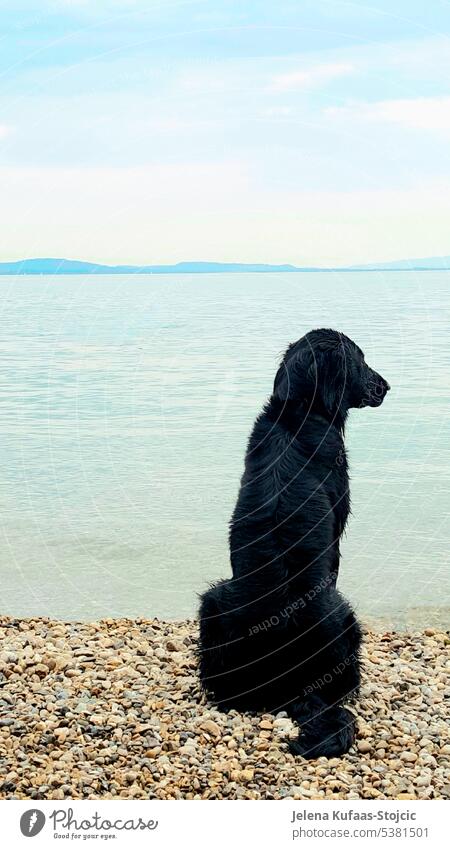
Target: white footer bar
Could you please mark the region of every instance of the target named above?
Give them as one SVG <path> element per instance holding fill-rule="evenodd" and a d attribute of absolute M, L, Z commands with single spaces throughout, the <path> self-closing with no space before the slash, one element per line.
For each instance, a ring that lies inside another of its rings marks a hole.
<path fill-rule="evenodd" d="M 248 839 L 251 849 L 281 849 L 285 847 L 361 847 L 428 847 L 436 849 L 450 845 L 449 827 L 446 823 L 450 809 L 446 801 L 278 801 L 101 801 L 38 801 L 35 808 L 31 802 L 9 800 L 0 802 L 0 845 L 8 849 L 27 846 L 37 849 L 70 845 L 99 846 L 106 845 L 126 849 L 137 846 L 192 849 L 240 849 Z"/>

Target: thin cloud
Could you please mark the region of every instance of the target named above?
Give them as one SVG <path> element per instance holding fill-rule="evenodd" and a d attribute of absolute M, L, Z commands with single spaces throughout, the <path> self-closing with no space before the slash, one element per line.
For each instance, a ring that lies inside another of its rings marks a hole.
<path fill-rule="evenodd" d="M 354 73 L 355 69 L 353 65 L 349 63 L 330 63 L 328 64 L 320 65 L 304 70 L 295 71 L 278 75 L 273 78 L 271 88 L 278 91 L 288 91 L 305 89 L 318 86 L 323 85 L 336 78 Z"/>
<path fill-rule="evenodd" d="M 349 106 L 325 109 L 325 114 L 335 117 L 362 121 L 393 124 L 413 129 L 433 131 L 450 135 L 450 97 L 439 97 L 385 100 L 372 103 L 356 103 Z"/>

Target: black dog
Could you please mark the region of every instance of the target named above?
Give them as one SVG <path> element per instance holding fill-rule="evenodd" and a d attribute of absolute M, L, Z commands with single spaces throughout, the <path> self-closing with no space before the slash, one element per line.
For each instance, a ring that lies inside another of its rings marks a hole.
<path fill-rule="evenodd" d="M 361 631 L 351 607 L 335 588 L 339 566 L 339 543 L 349 512 L 349 484 L 343 434 L 349 408 L 380 405 L 390 385 L 366 364 L 361 349 L 345 335 L 332 330 L 313 330 L 288 348 L 276 376 L 272 395 L 257 419 L 249 441 L 239 495 L 229 529 L 233 578 L 218 582 L 202 596 L 200 614 L 200 674 L 203 685 L 222 710 L 285 710 L 302 725 L 300 737 L 291 743 L 291 750 L 306 757 L 335 756 L 346 753 L 354 739 L 354 715 L 340 705 L 358 691 L 360 681 L 359 658 Z"/>

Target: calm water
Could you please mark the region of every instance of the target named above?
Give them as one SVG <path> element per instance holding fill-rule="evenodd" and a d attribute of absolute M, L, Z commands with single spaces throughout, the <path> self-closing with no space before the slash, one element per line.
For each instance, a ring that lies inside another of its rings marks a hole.
<path fill-rule="evenodd" d="M 0 434 L 1 613 L 90 619 L 102 616 L 139 615 L 175 618 L 194 614 L 198 594 L 209 580 L 228 574 L 227 525 L 238 487 L 248 431 L 270 389 L 279 357 L 286 345 L 314 326 L 333 326 L 346 332 L 365 350 L 367 361 L 388 378 L 393 388 L 381 409 L 354 411 L 348 427 L 353 513 L 343 551 L 340 585 L 363 615 L 396 623 L 449 622 L 450 582 L 447 553 L 450 477 L 448 463 L 448 383 L 449 273 L 390 273 L 148 276 L 0 278 L 1 337 Z"/>

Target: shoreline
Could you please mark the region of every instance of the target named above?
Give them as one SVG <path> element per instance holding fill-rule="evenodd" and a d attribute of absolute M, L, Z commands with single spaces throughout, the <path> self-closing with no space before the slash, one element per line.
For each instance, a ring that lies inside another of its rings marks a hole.
<path fill-rule="evenodd" d="M 163 799 L 450 799 L 450 637 L 438 626 L 415 632 L 366 630 L 363 654 L 364 675 L 361 696 L 354 708 L 358 718 L 358 735 L 352 750 L 341 758 L 306 761 L 287 752 L 287 739 L 298 731 L 284 713 L 251 715 L 232 711 L 225 715 L 214 708 L 200 690 L 196 669 L 196 620 L 170 622 L 154 619 L 104 619 L 97 622 L 65 622 L 41 618 L 21 619 L 0 616 L 0 799 L 95 799 L 104 798 Z"/>
<path fill-rule="evenodd" d="M 429 629 L 450 634 L 450 605 L 410 607 L 377 615 L 369 614 L 361 611 L 356 603 L 352 603 L 355 613 L 364 630 L 372 633 L 420 633 Z M 45 622 L 52 622 L 57 624 L 86 626 L 107 621 L 156 622 L 174 626 L 188 622 L 195 622 L 197 618 L 198 603 L 181 615 L 158 613 L 149 619 L 146 609 L 149 605 L 143 605 L 144 609 L 138 609 L 124 612 L 118 611 L 111 615 L 103 612 L 82 613 L 72 616 L 59 612 L 45 614 L 38 610 L 30 612 L 26 605 L 17 612 L 0 613 L 0 626 L 2 621 Z M 351 594 L 348 589 L 346 595 L 350 600 Z"/>

